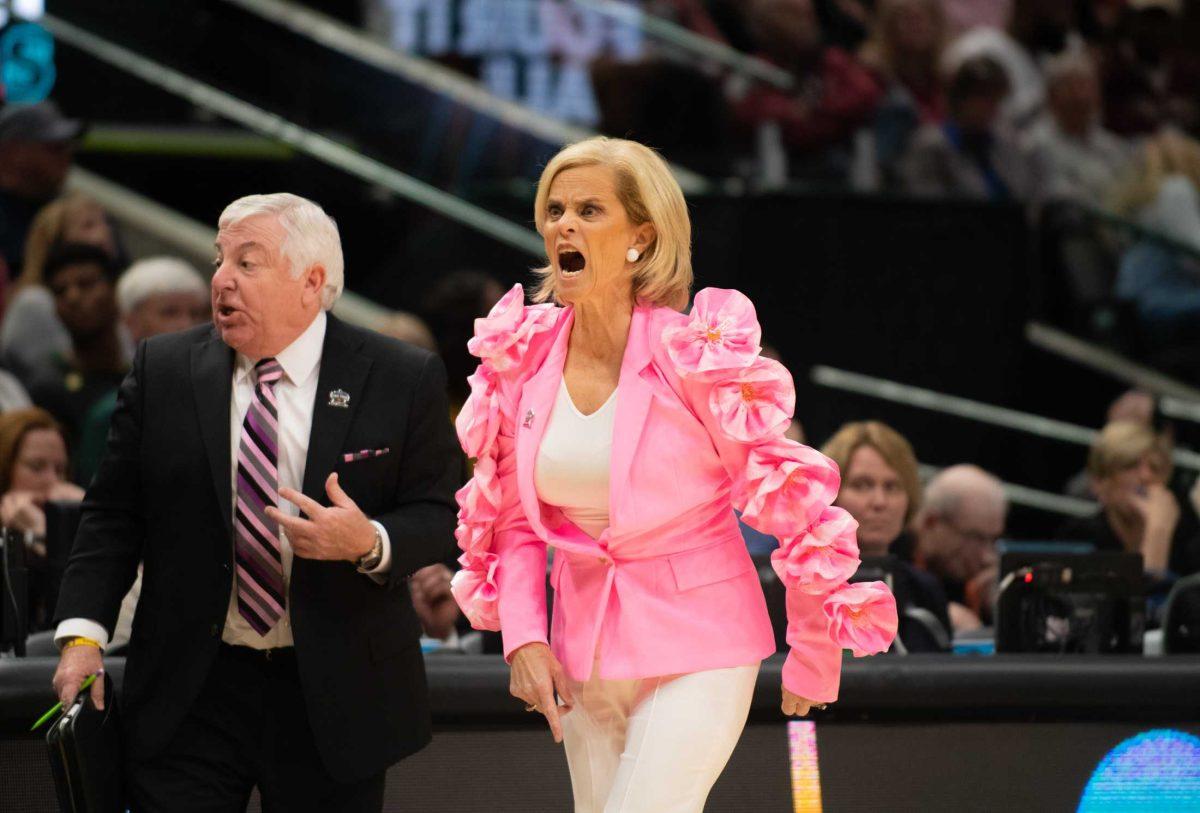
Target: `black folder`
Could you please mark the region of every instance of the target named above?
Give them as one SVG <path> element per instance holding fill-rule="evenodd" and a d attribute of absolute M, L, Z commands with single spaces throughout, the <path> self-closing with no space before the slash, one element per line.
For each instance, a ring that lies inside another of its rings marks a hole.
<path fill-rule="evenodd" d="M 119 713 L 111 679 L 104 675 L 105 709 L 97 710 L 92 702 L 90 690 L 82 691 L 47 733 L 47 741 L 60 809 L 66 813 L 124 813 L 126 809 L 122 779 L 122 752 Z"/>

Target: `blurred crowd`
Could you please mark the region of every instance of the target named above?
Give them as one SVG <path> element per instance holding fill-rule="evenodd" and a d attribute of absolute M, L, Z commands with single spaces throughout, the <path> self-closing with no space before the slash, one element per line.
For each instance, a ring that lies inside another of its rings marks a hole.
<path fill-rule="evenodd" d="M 1039 284 L 1050 320 L 1175 375 L 1199 373 L 1200 315 L 1200 60 L 1200 3 L 1160 0 L 655 0 L 649 10 L 778 70 L 775 79 L 735 71 L 664 46 L 637 66 L 598 64 L 593 67 L 603 131 L 652 143 L 687 167 L 743 179 L 751 188 L 839 190 L 1021 206 L 1038 236 Z"/>
<path fill-rule="evenodd" d="M 840 0 L 656 0 L 649 11 L 780 69 L 774 79 L 711 71 L 710 91 L 720 97 L 723 121 L 709 121 L 705 128 L 684 128 L 689 116 L 651 115 L 651 108 L 692 107 L 688 89 L 664 94 L 655 82 L 623 83 L 627 95 L 648 94 L 654 98 L 643 104 L 603 92 L 611 67 L 594 68 L 607 131 L 630 130 L 646 142 L 686 151 L 689 138 L 707 146 L 715 132 L 755 167 L 747 174 L 769 184 L 791 181 L 830 183 L 858 189 L 998 200 L 1038 201 L 1058 198 L 1097 202 L 1116 194 L 1115 184 L 1139 162 L 1154 163 L 1144 147 L 1167 131 L 1195 137 L 1200 130 L 1200 55 L 1194 47 L 1200 27 L 1200 8 L 1179 0 Z M 677 71 L 681 56 L 665 47 L 640 68 L 646 74 Z"/>

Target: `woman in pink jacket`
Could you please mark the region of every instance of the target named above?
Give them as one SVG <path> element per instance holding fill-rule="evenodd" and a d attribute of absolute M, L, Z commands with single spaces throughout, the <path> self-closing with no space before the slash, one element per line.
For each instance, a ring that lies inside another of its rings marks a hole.
<path fill-rule="evenodd" d="M 501 631 L 514 694 L 546 717 L 557 741 L 564 739 L 577 811 L 700 811 L 745 725 L 760 661 L 776 649 L 758 575 L 739 534 L 735 506 L 749 524 L 782 540 L 772 562 L 788 589 L 788 657 L 783 670 L 782 711 L 798 715 L 837 697 L 843 647 L 864 655 L 886 649 L 895 633 L 895 602 L 882 584 L 845 584 L 858 567 L 855 521 L 833 503 L 840 483 L 836 467 L 820 453 L 784 438 L 794 407 L 793 383 L 782 365 L 759 356 L 760 331 L 751 302 L 735 290 L 699 291 L 690 315 L 682 314 L 692 282 L 689 215 L 681 192 L 661 157 L 634 141 L 594 138 L 567 147 L 546 165 L 536 195 L 535 218 L 549 261 L 531 307 L 517 285 L 478 324 L 468 349 L 483 361 L 470 380 L 472 394 L 457 420 L 460 439 L 475 464 L 473 479 L 459 492 L 461 565 L 452 589 L 474 627 Z M 546 573 L 548 549 L 552 547 L 553 627 L 547 638 Z"/>

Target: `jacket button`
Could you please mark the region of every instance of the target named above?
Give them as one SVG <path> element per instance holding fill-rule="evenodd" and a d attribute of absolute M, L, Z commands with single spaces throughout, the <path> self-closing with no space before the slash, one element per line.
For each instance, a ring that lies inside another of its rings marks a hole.
<path fill-rule="evenodd" d="M 210 628 L 210 636 L 215 637 L 219 634 L 220 628 L 219 630 L 219 625 L 214 623 Z"/>

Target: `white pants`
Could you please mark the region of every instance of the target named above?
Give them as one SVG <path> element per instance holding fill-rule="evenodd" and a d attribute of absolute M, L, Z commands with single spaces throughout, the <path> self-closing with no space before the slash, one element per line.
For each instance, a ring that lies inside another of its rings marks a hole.
<path fill-rule="evenodd" d="M 744 729 L 760 664 L 756 664 L 681 675 L 635 680 L 601 680 L 594 671 L 587 683 L 570 682 L 576 706 L 562 720 L 565 748 L 572 783 L 576 813 L 699 813 Z"/>

